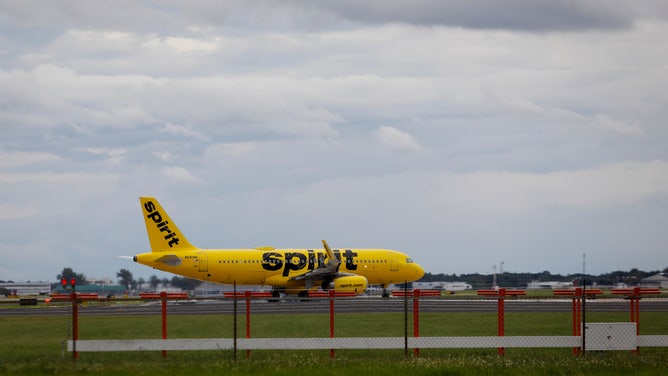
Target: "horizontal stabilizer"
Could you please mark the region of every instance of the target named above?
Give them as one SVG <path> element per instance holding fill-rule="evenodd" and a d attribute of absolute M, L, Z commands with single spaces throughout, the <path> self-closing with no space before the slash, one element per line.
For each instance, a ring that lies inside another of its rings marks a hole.
<path fill-rule="evenodd" d="M 169 254 L 171 255 L 165 255 L 155 260 L 157 262 L 161 262 L 167 265 L 172 267 L 181 265 L 181 260 L 178 256 Z"/>

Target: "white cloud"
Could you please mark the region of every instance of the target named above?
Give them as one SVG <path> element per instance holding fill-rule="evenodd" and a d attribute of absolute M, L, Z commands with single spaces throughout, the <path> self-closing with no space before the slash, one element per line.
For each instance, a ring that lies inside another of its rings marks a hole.
<path fill-rule="evenodd" d="M 27 205 L 23 206 L 8 204 L 0 204 L 0 220 L 8 220 L 22 218 L 26 218 L 35 216 L 39 214 L 39 209 L 33 205 Z"/>
<path fill-rule="evenodd" d="M 45 162 L 57 162 L 62 160 L 60 156 L 47 152 L 26 152 L 22 151 L 14 152 L 5 152 L 0 150 L 0 168 L 11 168 L 24 166 L 38 164 Z"/>
<path fill-rule="evenodd" d="M 561 124 L 565 123 L 573 125 L 582 124 L 597 130 L 621 135 L 634 136 L 643 136 L 646 134 L 637 123 L 629 125 L 621 121 L 612 119 L 603 114 L 584 114 L 565 108 L 542 106 L 527 99 L 523 99 L 502 97 L 494 88 L 489 85 L 481 85 L 481 91 L 482 95 L 486 102 L 496 111 L 500 113 L 508 113 L 531 116 L 554 124 Z"/>
<path fill-rule="evenodd" d="M 166 167 L 162 169 L 163 174 L 169 179 L 177 183 L 200 184 L 204 182 L 203 180 L 194 176 L 185 168 L 178 166 L 173 166 L 169 167 Z"/>
<path fill-rule="evenodd" d="M 627 135 L 644 136 L 645 132 L 636 124 L 626 124 L 622 122 L 611 119 L 605 115 L 599 114 L 594 117 L 594 125 L 598 128 L 609 132 L 618 133 L 623 135 Z"/>
<path fill-rule="evenodd" d="M 191 38 L 175 37 L 167 37 L 167 38 L 156 40 L 149 42 L 147 46 L 150 47 L 154 44 L 159 43 L 181 54 L 186 54 L 191 55 L 199 52 L 207 54 L 214 53 L 217 49 L 217 44 L 210 42 Z"/>
<path fill-rule="evenodd" d="M 654 161 L 652 162 L 622 162 L 584 170 L 562 171 L 540 174 L 534 174 L 510 172 L 479 172 L 460 175 L 452 174 L 440 174 L 430 197 L 446 210 L 464 213 L 472 211 L 486 213 L 519 213 L 534 210 L 543 210 L 573 208 L 602 208 L 627 205 L 644 201 L 654 196 L 668 196 L 668 161 Z"/>
<path fill-rule="evenodd" d="M 413 137 L 410 133 L 401 131 L 393 127 L 383 126 L 378 129 L 375 133 L 377 140 L 384 146 L 396 151 L 403 152 L 419 151 L 420 147 Z"/>
<path fill-rule="evenodd" d="M 101 147 L 103 148 L 88 147 L 83 150 L 94 155 L 99 155 L 106 156 L 109 163 L 113 165 L 120 165 L 124 160 L 127 153 L 127 149 L 123 148 L 113 148 Z"/>
<path fill-rule="evenodd" d="M 191 126 L 187 125 L 180 125 L 169 123 L 162 125 L 161 131 L 179 136 L 185 136 L 191 138 L 197 139 L 203 141 L 207 141 L 209 138 L 204 134 L 200 132 L 193 130 Z"/>
<path fill-rule="evenodd" d="M 94 186 L 99 184 L 103 187 L 107 187 L 114 183 L 118 176 L 111 174 L 78 173 L 74 172 L 59 173 L 53 172 L 45 172 L 43 173 L 0 173 L 0 182 L 5 183 L 24 183 L 47 184 L 82 184 Z"/>
<path fill-rule="evenodd" d="M 254 153 L 260 146 L 255 142 L 242 142 L 238 143 L 222 143 L 213 145 L 207 148 L 204 155 L 204 160 L 208 160 L 221 161 L 227 159 L 233 159 L 242 157 Z"/>
<path fill-rule="evenodd" d="M 286 198 L 287 206 L 295 205 L 297 211 L 307 207 L 318 208 L 322 211 L 346 216 L 347 211 L 335 209 L 342 203 L 351 210 L 355 209 L 358 215 L 375 215 L 382 212 L 403 211 L 414 214 L 461 216 L 491 215 L 500 217 L 530 212 L 581 209 L 594 210 L 631 205 L 658 197 L 668 197 L 668 161 L 624 162 L 588 169 L 542 173 L 487 171 L 464 173 L 442 172 L 409 172 L 380 177 L 367 177 L 332 180 L 307 186 L 292 193 Z M 354 189 L 339 190 L 335 187 L 354 187 Z M 355 202 L 366 202 L 357 208 Z"/>

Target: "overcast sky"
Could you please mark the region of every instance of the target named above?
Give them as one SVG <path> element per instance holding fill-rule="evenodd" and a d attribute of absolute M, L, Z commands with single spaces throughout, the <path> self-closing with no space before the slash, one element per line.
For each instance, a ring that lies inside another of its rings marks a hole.
<path fill-rule="evenodd" d="M 668 268 L 668 26 L 668 3 L 661 1 L 412 0 L 328 1 L 0 1 L 0 280 L 53 281 L 65 266 L 91 277 L 115 277 L 120 268 L 128 268 L 136 277 L 169 276 L 116 256 L 146 252 L 149 247 L 138 199 L 142 194 L 157 197 L 192 243 L 203 248 L 276 247 L 320 248 L 324 238 L 332 247 L 387 248 L 405 251 L 431 273 L 491 273 L 503 260 L 505 272 L 580 273 L 584 254 L 588 274 L 635 268 L 648 271 Z"/>

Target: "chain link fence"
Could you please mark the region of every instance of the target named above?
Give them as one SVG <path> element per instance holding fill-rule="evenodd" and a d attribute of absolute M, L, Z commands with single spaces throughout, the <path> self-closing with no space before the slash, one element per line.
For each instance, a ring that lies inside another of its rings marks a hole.
<path fill-rule="evenodd" d="M 543 291 L 528 293 L 501 289 L 451 294 L 434 291 L 397 290 L 388 299 L 377 296 L 338 297 L 333 294 L 302 298 L 279 298 L 247 292 L 222 296 L 189 298 L 185 296 L 153 295 L 141 299 L 95 300 L 90 299 L 71 306 L 73 313 L 72 335 L 68 342 L 68 349 L 76 357 L 79 352 L 96 351 L 135 351 L 220 350 L 244 351 L 248 357 L 255 350 L 326 350 L 330 356 L 347 351 L 393 351 L 413 356 L 458 351 L 493 351 L 503 355 L 524 351 L 552 351 L 565 354 L 580 354 L 584 351 L 623 350 L 639 353 L 643 347 L 652 347 L 668 353 L 668 296 L 664 293 L 640 294 L 639 290 L 625 294 L 603 291 L 599 293 Z M 63 309 L 69 309 L 70 301 L 64 300 L 60 303 Z"/>

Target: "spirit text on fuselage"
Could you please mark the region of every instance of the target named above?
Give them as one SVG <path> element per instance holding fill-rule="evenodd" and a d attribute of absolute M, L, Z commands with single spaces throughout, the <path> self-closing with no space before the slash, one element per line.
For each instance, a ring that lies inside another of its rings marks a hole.
<path fill-rule="evenodd" d="M 322 252 L 316 252 L 312 250 L 308 250 L 305 252 L 295 251 L 291 251 L 283 253 L 275 252 L 267 252 L 263 253 L 262 262 L 263 269 L 270 271 L 275 271 L 283 269 L 282 275 L 286 277 L 293 271 L 298 271 L 307 268 L 310 270 L 325 266 L 326 253 Z M 344 250 L 342 254 L 340 250 L 333 250 L 334 255 L 338 260 L 342 260 L 342 255 L 345 259 L 345 263 L 347 270 L 357 270 L 357 265 L 355 260 L 359 253 L 349 250 Z"/>

